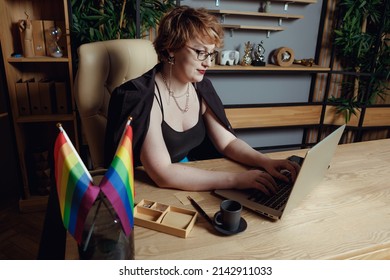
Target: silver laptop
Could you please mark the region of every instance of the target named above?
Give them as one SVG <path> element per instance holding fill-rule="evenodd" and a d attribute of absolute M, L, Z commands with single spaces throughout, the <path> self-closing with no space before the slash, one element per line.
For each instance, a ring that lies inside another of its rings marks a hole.
<path fill-rule="evenodd" d="M 224 198 L 239 201 L 245 207 L 274 220 L 280 219 L 282 216 L 298 206 L 299 204 L 324 177 L 345 128 L 345 124 L 336 130 L 309 150 L 307 152 L 302 162 L 300 171 L 295 182 L 292 186 L 280 186 L 280 192 L 271 197 L 265 195 L 259 191 L 251 189 L 247 190 L 215 190 L 216 194 Z"/>

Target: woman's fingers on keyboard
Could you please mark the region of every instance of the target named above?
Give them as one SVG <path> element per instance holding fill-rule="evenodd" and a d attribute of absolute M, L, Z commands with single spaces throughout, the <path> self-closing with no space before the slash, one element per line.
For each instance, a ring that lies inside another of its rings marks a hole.
<path fill-rule="evenodd" d="M 263 171 L 259 171 L 259 175 L 256 179 L 256 181 L 258 184 L 257 188 L 264 192 L 265 194 L 270 195 L 276 193 L 278 189 L 277 185 L 275 181 L 270 174 L 267 173 Z"/>

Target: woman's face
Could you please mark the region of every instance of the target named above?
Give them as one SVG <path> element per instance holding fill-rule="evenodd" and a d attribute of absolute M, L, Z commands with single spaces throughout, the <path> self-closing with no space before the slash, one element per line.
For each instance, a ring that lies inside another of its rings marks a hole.
<path fill-rule="evenodd" d="M 192 40 L 187 43 L 187 45 L 178 51 L 173 54 L 175 58 L 175 64 L 172 70 L 175 77 L 179 80 L 184 83 L 191 82 L 200 82 L 203 78 L 207 69 L 211 66 L 212 61 L 211 60 L 210 54 L 214 52 L 215 44 L 210 44 L 212 45 L 202 43 L 198 40 Z M 199 56 L 208 56 L 204 61 L 198 59 L 198 53 L 202 52 Z"/>

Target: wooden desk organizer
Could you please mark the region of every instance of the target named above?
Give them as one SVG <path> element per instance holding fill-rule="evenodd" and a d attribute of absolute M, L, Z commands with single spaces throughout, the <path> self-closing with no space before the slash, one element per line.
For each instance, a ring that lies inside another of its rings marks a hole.
<path fill-rule="evenodd" d="M 168 205 L 144 199 L 137 204 L 134 209 L 134 221 L 135 225 L 144 227 L 173 235 L 184 238 L 186 238 L 194 226 L 197 216 L 197 212 L 182 208 Z"/>

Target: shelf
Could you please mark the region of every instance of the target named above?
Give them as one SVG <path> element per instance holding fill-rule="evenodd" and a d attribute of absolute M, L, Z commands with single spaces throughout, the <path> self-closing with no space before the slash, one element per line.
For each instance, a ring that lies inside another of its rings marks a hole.
<path fill-rule="evenodd" d="M 17 58 L 12 57 L 7 59 L 7 61 L 10 63 L 37 63 L 41 62 L 48 63 L 67 63 L 69 62 L 69 58 L 65 57 L 58 58 L 52 57 L 40 57 L 24 58 L 26 57 Z"/>
<path fill-rule="evenodd" d="M 72 121 L 74 120 L 74 116 L 70 114 L 59 114 L 57 115 L 54 114 L 50 115 L 35 115 L 25 116 L 17 118 L 16 122 L 19 123 L 30 123 L 49 122 L 53 122 L 68 121 Z"/>
<path fill-rule="evenodd" d="M 260 30 L 267 31 L 281 31 L 286 30 L 282 27 L 268 26 L 256 26 L 240 25 L 226 24 L 222 24 L 223 28 L 229 29 L 233 29 L 252 30 L 257 30 L 262 31 Z"/>
<path fill-rule="evenodd" d="M 294 19 L 301 19 L 305 17 L 301 15 L 283 14 L 266 13 L 260 12 L 248 12 L 244 11 L 226 10 L 208 10 L 210 13 L 224 15 L 236 15 L 249 16 L 264 17 L 275 18 Z"/>
<path fill-rule="evenodd" d="M 231 35 L 232 37 L 233 33 L 233 30 L 248 30 L 263 31 L 267 31 L 267 38 L 271 37 L 270 36 L 270 32 L 273 31 L 281 31 L 286 30 L 282 27 L 266 26 L 252 26 L 240 25 L 222 24 L 222 27 L 226 29 L 230 29 Z"/>
<path fill-rule="evenodd" d="M 300 4 L 313 4 L 317 3 L 317 0 L 271 0 L 271 2 L 278 2 Z M 223 0 L 215 0 L 216 6 L 219 6 L 221 1 Z"/>
<path fill-rule="evenodd" d="M 268 71 L 273 72 L 288 72 L 292 71 L 305 72 L 326 72 L 330 71 L 330 68 L 313 65 L 312 67 L 300 65 L 294 65 L 286 67 L 283 67 L 271 64 L 269 64 L 263 67 L 249 66 L 233 65 L 235 66 L 217 65 L 213 66 L 209 68 L 208 73 L 219 73 L 219 72 L 223 73 L 252 72 L 264 72 Z"/>
<path fill-rule="evenodd" d="M 230 29 L 231 35 L 232 36 L 234 30 L 240 29 L 241 30 L 252 30 L 267 31 L 267 38 L 270 37 L 271 31 L 283 31 L 282 22 L 283 19 L 302 19 L 305 17 L 302 15 L 298 15 L 278 13 L 273 13 L 253 11 L 241 11 L 233 10 L 213 9 L 209 9 L 208 12 L 214 14 L 221 15 L 221 23 L 224 29 Z M 278 26 L 253 26 L 243 25 L 229 24 L 225 24 L 225 18 L 227 15 L 240 16 L 248 16 L 266 18 L 274 18 L 278 19 Z M 285 1 L 285 6 L 284 10 L 287 11 L 288 7 L 288 3 L 294 3 L 297 1 L 289 1 Z M 302 3 L 316 3 L 316 1 L 299 1 Z M 220 3 L 216 0 L 216 6 L 218 7 Z"/>
<path fill-rule="evenodd" d="M 294 3 L 309 4 L 313 4 L 317 3 L 317 0 L 273 0 L 270 2 L 277 2 L 290 3 Z"/>

